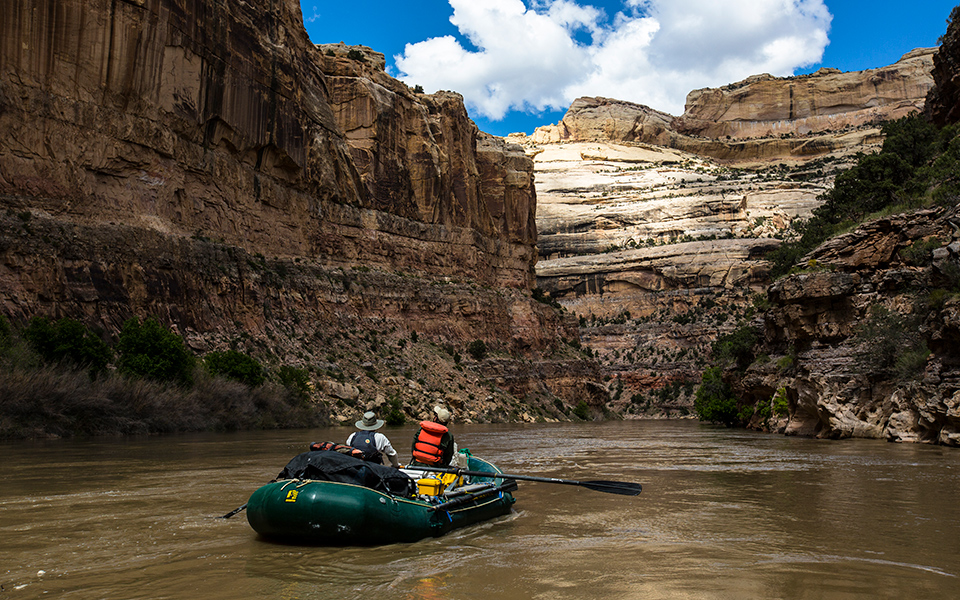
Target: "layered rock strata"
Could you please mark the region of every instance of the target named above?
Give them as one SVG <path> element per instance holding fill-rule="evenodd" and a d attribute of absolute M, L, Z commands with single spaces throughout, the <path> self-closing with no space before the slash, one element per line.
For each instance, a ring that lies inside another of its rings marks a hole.
<path fill-rule="evenodd" d="M 960 278 L 960 231 L 957 210 L 925 211 L 876 220 L 826 243 L 806 258 L 813 270 L 783 278 L 770 287 L 767 295 L 772 307 L 763 318 L 764 341 L 758 352 L 765 358 L 753 364 L 738 385 L 738 393 L 758 407 L 769 407 L 775 393 L 788 401 L 789 416 L 767 423 L 758 410 L 752 425 L 759 428 L 770 427 L 787 433 L 832 438 L 861 437 L 960 446 L 960 360 L 955 349 L 960 341 L 960 304 L 954 292 Z"/>
<path fill-rule="evenodd" d="M 926 96 L 933 84 L 931 73 L 935 48 L 923 48 L 906 53 L 896 64 L 876 69 L 845 73 L 835 69 L 822 69 L 813 74 L 784 78 L 760 75 L 721 88 L 696 90 L 688 94 L 684 113 L 677 121 L 676 128 L 685 134 L 716 139 L 746 139 L 787 136 L 799 136 L 861 127 L 865 124 L 900 118 L 914 112 L 922 112 Z"/>
<path fill-rule="evenodd" d="M 753 304 L 769 283 L 764 254 L 777 247 L 795 219 L 809 217 L 839 170 L 851 164 L 855 153 L 874 151 L 882 140 L 876 121 L 900 117 L 921 108 L 931 84 L 932 48 L 912 51 L 890 67 L 853 73 L 825 69 L 810 75 L 780 79 L 763 74 L 723 88 L 690 92 L 684 115 L 678 118 L 634 103 L 604 98 L 579 98 L 558 125 L 538 128 L 532 137 L 514 136 L 535 158 L 539 205 L 537 215 L 541 260 L 537 266 L 538 284 L 580 318 L 583 343 L 598 355 L 609 378 L 610 410 L 650 415 L 662 408 L 672 415 L 692 409 L 689 383 L 698 381 L 713 341 L 755 311 Z"/>
<path fill-rule="evenodd" d="M 580 319 L 582 341 L 601 361 L 604 374 L 610 378 L 608 409 L 619 413 L 654 415 L 662 408 L 672 415 L 689 413 L 693 403 L 688 384 L 698 381 L 712 342 L 719 333 L 727 332 L 752 308 L 753 296 L 762 293 L 768 283 L 764 254 L 779 245 L 779 237 L 794 219 L 809 217 L 842 159 L 794 167 L 780 165 L 754 170 L 733 169 L 694 155 L 662 147 L 616 144 L 611 142 L 536 144 L 526 141 L 536 161 L 540 261 L 537 265 L 538 285 Z M 665 389 L 686 391 L 682 398 L 666 396 Z"/>
<path fill-rule="evenodd" d="M 814 74 L 785 78 L 760 75 L 721 88 L 695 90 L 688 95 L 684 114 L 677 118 L 636 103 L 606 98 L 581 98 L 574 101 L 559 124 L 537 128 L 531 139 L 540 144 L 599 141 L 657 145 L 731 163 L 759 163 L 775 161 L 803 161 L 830 154 L 848 153 L 866 150 L 879 142 L 878 130 L 870 125 L 923 110 L 925 97 L 933 85 L 932 74 L 934 48 L 913 50 L 892 66 L 867 71 L 842 73 L 834 69 L 822 69 Z"/>
<path fill-rule="evenodd" d="M 48 2 L 17 0 L 5 8 L 0 45 L 0 196 L 8 217 L 0 263 L 0 307 L 17 321 L 33 315 L 70 316 L 114 331 L 127 316 L 154 314 L 184 333 L 196 351 L 218 348 L 239 336 L 250 351 L 367 383 L 357 402 L 381 396 L 383 374 L 358 355 L 342 356 L 321 368 L 303 357 L 316 353 L 315 342 L 365 331 L 399 343 L 414 334 L 461 351 L 469 340 L 486 340 L 493 350 L 550 361 L 577 333 L 551 309 L 529 297 L 536 254 L 535 203 L 531 160 L 517 147 L 478 132 L 456 94 L 419 95 L 383 73 L 383 58 L 367 48 L 310 45 L 296 0 L 263 5 L 237 1 Z M 449 395 L 480 420 L 494 409 L 466 406 L 489 396 L 483 382 L 470 380 Z M 413 415 L 431 400 L 423 394 L 405 409 Z M 442 379 L 423 378 L 425 386 L 447 390 Z"/>

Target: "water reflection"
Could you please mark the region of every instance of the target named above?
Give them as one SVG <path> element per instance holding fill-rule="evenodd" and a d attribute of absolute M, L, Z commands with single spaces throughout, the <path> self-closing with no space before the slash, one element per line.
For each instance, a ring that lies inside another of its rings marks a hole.
<path fill-rule="evenodd" d="M 689 422 L 625 422 L 598 424 L 459 426 L 455 432 L 461 445 L 498 464 L 504 471 L 535 476 L 641 482 L 645 492 L 634 498 L 545 483 L 522 483 L 513 515 L 422 542 L 375 548 L 333 548 L 280 545 L 258 539 L 241 513 L 229 521 L 215 518 L 234 508 L 314 439 L 342 440 L 350 431 L 342 429 L 0 445 L 0 583 L 11 598 L 237 598 L 266 597 L 296 600 L 369 597 L 426 599 L 515 598 L 738 598 L 833 599 L 918 596 L 955 597 L 960 593 L 960 508 L 960 451 L 865 441 L 829 442 L 714 429 Z M 387 432 L 399 448 L 413 435 L 412 426 Z"/>

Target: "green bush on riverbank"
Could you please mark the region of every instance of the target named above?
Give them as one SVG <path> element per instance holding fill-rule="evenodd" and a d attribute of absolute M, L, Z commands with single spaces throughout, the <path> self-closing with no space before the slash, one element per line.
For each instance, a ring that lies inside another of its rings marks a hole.
<path fill-rule="evenodd" d="M 327 416 L 306 400 L 301 390 L 270 381 L 254 359 L 235 351 L 214 354 L 215 369 L 199 368 L 180 338 L 155 321 L 136 322 L 136 343 L 118 344 L 114 350 L 80 322 L 64 318 L 54 323 L 36 319 L 20 333 L 0 315 L 0 439 L 116 435 L 306 427 L 326 424 Z M 104 355 L 112 356 L 115 349 L 120 364 L 123 356 L 136 356 L 136 368 L 98 368 Z M 154 376 L 164 365 L 171 377 Z M 96 361 L 85 360 L 91 347 Z M 227 371 L 225 375 L 216 374 L 218 369 Z"/>

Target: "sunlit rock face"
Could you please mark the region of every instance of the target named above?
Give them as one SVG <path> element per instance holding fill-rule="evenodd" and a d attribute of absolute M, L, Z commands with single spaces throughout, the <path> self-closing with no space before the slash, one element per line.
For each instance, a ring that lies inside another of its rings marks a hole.
<path fill-rule="evenodd" d="M 245 348 L 306 367 L 319 355 L 329 364 L 366 361 L 320 348 L 344 330 L 403 338 L 414 333 L 460 350 L 471 340 L 486 340 L 494 349 L 529 358 L 556 354 L 577 332 L 550 307 L 530 298 L 537 242 L 532 162 L 520 147 L 478 132 L 455 93 L 419 94 L 383 73 L 383 57 L 368 48 L 312 44 L 305 32 L 298 0 L 268 3 L 194 0 L 78 1 L 16 0 L 5 5 L 0 44 L 0 200 L 8 218 L 0 251 L 0 307 L 15 320 L 39 314 L 77 317 L 113 332 L 129 315 L 156 315 L 183 333 L 198 352 L 221 348 L 242 334 Z M 363 402 L 381 393 L 410 395 L 409 415 L 436 398 L 412 390 L 400 376 L 387 388 L 383 374 L 357 368 Z M 496 396 L 476 377 L 454 385 L 451 395 L 465 402 Z M 472 412 L 479 420 L 498 411 L 491 402 Z M 549 380 L 536 389 L 549 395 Z M 434 391 L 451 387 L 437 380 Z"/>
<path fill-rule="evenodd" d="M 667 395 L 660 391 L 679 382 L 698 382 L 713 340 L 751 314 L 755 299 L 769 284 L 765 254 L 778 246 L 793 220 L 810 216 L 838 170 L 852 164 L 854 153 L 875 151 L 882 140 L 876 121 L 901 116 L 921 108 L 931 84 L 932 50 L 912 51 L 891 67 L 852 73 L 824 70 L 807 76 L 780 78 L 763 75 L 717 89 L 691 91 L 684 116 L 677 118 L 635 103 L 605 98 L 576 99 L 559 124 L 538 128 L 532 136 L 512 136 L 536 160 L 538 244 L 542 259 L 537 265 L 538 284 L 580 317 L 583 342 L 599 353 L 606 373 L 614 379 L 610 389 L 620 410 L 642 410 L 649 415 Z M 672 395 L 665 404 L 670 415 L 689 410 L 692 397 Z"/>
<path fill-rule="evenodd" d="M 935 48 L 915 50 L 903 56 L 897 63 L 883 68 L 854 72 L 841 72 L 835 69 L 822 69 L 813 74 L 787 78 L 759 75 L 721 88 L 696 90 L 688 95 L 684 113 L 677 122 L 676 127 L 686 134 L 709 138 L 738 140 L 769 137 L 800 136 L 841 130 L 874 122 L 894 119 L 923 110 L 925 98 L 933 83 L 931 73 Z"/>
<path fill-rule="evenodd" d="M 542 144 L 598 141 L 649 144 L 675 149 L 730 163 L 747 163 L 806 160 L 820 156 L 862 150 L 878 141 L 876 123 L 923 110 L 926 96 L 931 89 L 934 48 L 913 50 L 893 65 L 878 69 L 845 73 L 825 68 L 813 74 L 787 78 L 759 75 L 721 88 L 694 90 L 688 95 L 684 114 L 677 118 L 645 106 L 622 100 L 586 97 L 575 100 L 559 124 L 537 128 L 530 140 Z"/>
<path fill-rule="evenodd" d="M 332 110 L 360 174 L 364 193 L 363 207 L 390 214 L 415 222 L 434 225 L 432 236 L 462 246 L 455 254 L 469 260 L 458 271 L 494 284 L 529 288 L 536 240 L 535 197 L 532 174 L 533 164 L 520 147 L 480 132 L 467 115 L 461 95 L 444 91 L 433 95 L 418 94 L 383 71 L 384 56 L 367 48 L 332 45 L 318 45 L 330 94 Z"/>

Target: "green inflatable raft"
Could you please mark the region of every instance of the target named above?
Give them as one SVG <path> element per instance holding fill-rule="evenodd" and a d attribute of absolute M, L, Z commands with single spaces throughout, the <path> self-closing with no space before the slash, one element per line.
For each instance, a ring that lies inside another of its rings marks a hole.
<path fill-rule="evenodd" d="M 417 541 L 429 537 L 442 535 L 452 530 L 510 513 L 515 500 L 511 492 L 517 488 L 515 481 L 474 476 L 462 485 L 437 495 L 420 495 L 414 478 L 421 475 L 370 464 L 332 452 L 310 452 L 302 455 L 285 468 L 279 479 L 261 487 L 252 494 L 246 506 L 248 522 L 255 531 L 265 538 L 282 541 L 331 545 L 376 545 Z M 491 463 L 470 456 L 468 470 L 494 474 L 502 472 Z M 302 469 L 304 462 L 319 464 L 319 469 L 312 464 Z M 291 467 L 299 459 L 298 468 Z"/>

